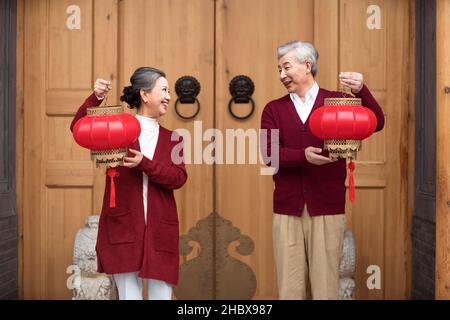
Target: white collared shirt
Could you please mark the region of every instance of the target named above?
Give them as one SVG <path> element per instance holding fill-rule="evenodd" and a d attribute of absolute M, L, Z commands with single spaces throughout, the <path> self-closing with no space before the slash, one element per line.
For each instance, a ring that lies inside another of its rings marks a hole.
<path fill-rule="evenodd" d="M 147 117 L 140 115 L 135 115 L 140 124 L 141 128 L 141 133 L 139 137 L 139 142 L 142 154 L 149 159 L 152 160 L 154 155 L 158 139 L 159 133 L 159 124 L 157 120 L 152 118 Z M 146 222 L 147 216 L 147 206 L 148 184 L 148 176 L 143 172 L 143 194 L 144 216 Z"/>
<path fill-rule="evenodd" d="M 306 93 L 304 103 L 301 99 L 296 93 L 292 93 L 291 92 L 290 97 L 294 104 L 296 110 L 302 122 L 305 123 L 308 118 L 308 117 L 312 110 L 315 101 L 319 91 L 319 87 L 316 81 L 314 83 L 310 90 Z"/>

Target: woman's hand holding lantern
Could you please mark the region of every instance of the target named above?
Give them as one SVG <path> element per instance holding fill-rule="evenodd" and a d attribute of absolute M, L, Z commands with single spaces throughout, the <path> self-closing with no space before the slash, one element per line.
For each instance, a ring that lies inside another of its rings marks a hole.
<path fill-rule="evenodd" d="M 112 88 L 111 81 L 106 80 L 102 79 L 98 79 L 95 81 L 94 88 L 94 92 L 98 100 L 103 100 L 108 93 Z"/>

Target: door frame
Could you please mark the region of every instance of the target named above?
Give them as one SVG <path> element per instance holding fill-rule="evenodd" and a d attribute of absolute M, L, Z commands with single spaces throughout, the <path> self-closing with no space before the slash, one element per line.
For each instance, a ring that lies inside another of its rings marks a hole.
<path fill-rule="evenodd" d="M 435 299 L 450 299 L 450 219 L 450 167 L 449 163 L 450 155 L 450 141 L 448 137 L 450 129 L 450 45 L 448 40 L 450 36 L 450 23 L 448 19 L 450 12 L 450 1 L 446 0 L 437 0 L 436 32 L 437 56 L 436 98 L 437 130 L 436 157 L 437 161 L 436 168 L 436 255 L 436 272 Z"/>
<path fill-rule="evenodd" d="M 2 52 L 1 56 L 3 60 L 3 67 L 0 71 L 0 76 L 4 89 L 1 102 L 3 110 L 0 115 L 4 126 L 2 130 L 6 130 L 6 134 L 3 136 L 0 148 L 2 149 L 3 156 L 1 160 L 4 166 L 4 175 L 1 179 L 0 196 L 0 217 L 1 223 L 0 230 L 2 234 L 2 244 L 4 247 L 0 253 L 2 256 L 2 266 L 0 273 L 3 279 L 0 284 L 3 290 L 0 290 L 0 299 L 16 299 L 18 294 L 18 269 L 17 265 L 18 253 L 17 223 L 16 192 L 16 163 L 15 159 L 16 155 L 16 105 L 15 103 L 16 91 L 15 83 L 16 79 L 16 53 L 15 49 L 16 41 L 16 19 L 17 15 L 16 6 L 16 0 L 8 0 L 3 2 L 0 14 L 3 19 L 1 34 L 3 34 L 1 48 Z"/>
<path fill-rule="evenodd" d="M 24 31 L 24 0 L 17 0 L 16 41 L 16 94 L 15 98 L 16 120 L 15 122 L 16 126 L 16 157 L 15 161 L 16 167 L 15 171 L 16 175 L 16 208 L 18 223 L 18 235 L 19 239 L 18 244 L 18 298 L 23 300 L 23 251 L 24 247 L 23 236 L 24 232 L 23 227 L 23 204 L 24 200 L 23 193 L 24 169 Z"/>
<path fill-rule="evenodd" d="M 435 12 L 436 8 L 436 1 L 415 0 L 417 9 L 415 35 L 416 33 L 416 56 L 414 65 L 416 74 L 415 90 L 415 122 L 413 126 L 415 130 L 415 164 L 413 196 L 414 200 L 413 215 L 411 229 L 413 243 L 412 258 L 412 287 L 411 295 L 413 299 L 433 299 L 435 290 L 434 261 L 430 266 L 429 260 L 434 258 L 435 254 L 436 202 L 436 183 L 435 179 L 436 169 L 434 160 L 436 155 L 436 97 L 435 93 L 436 83 L 430 79 L 436 79 L 436 41 L 434 36 L 436 28 Z M 427 176 L 425 171 L 434 172 L 434 176 Z"/>

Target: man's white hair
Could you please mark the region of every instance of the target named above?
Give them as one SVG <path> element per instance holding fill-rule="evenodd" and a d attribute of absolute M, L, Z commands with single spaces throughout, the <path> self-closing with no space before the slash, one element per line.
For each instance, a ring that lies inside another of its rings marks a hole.
<path fill-rule="evenodd" d="M 295 50 L 298 61 L 302 63 L 309 62 L 311 63 L 311 71 L 313 76 L 315 77 L 318 71 L 317 64 L 318 59 L 319 55 L 314 45 L 308 42 L 296 41 L 292 41 L 282 45 L 277 48 L 277 54 L 279 59 L 289 52 Z"/>

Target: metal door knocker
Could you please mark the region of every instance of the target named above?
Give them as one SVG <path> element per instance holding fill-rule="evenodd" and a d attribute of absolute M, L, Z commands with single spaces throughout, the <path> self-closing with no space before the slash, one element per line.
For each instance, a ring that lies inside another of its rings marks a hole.
<path fill-rule="evenodd" d="M 233 78 L 230 82 L 229 86 L 229 90 L 232 97 L 229 102 L 228 107 L 229 113 L 235 118 L 241 120 L 247 119 L 253 114 L 255 109 L 255 105 L 254 100 L 250 97 L 254 92 L 255 87 L 253 82 L 248 76 L 242 75 L 238 75 Z M 239 116 L 234 113 L 232 108 L 233 102 L 237 104 L 244 104 L 251 103 L 251 111 L 247 115 L 243 116 Z"/>
<path fill-rule="evenodd" d="M 192 119 L 196 117 L 200 110 L 200 103 L 197 98 L 201 88 L 199 81 L 195 78 L 191 76 L 183 76 L 176 81 L 175 86 L 175 90 L 178 97 L 175 103 L 175 111 L 178 116 L 183 119 L 188 120 Z M 185 116 L 180 113 L 178 109 L 178 103 L 185 104 L 196 104 L 197 108 L 195 112 L 190 116 Z"/>

